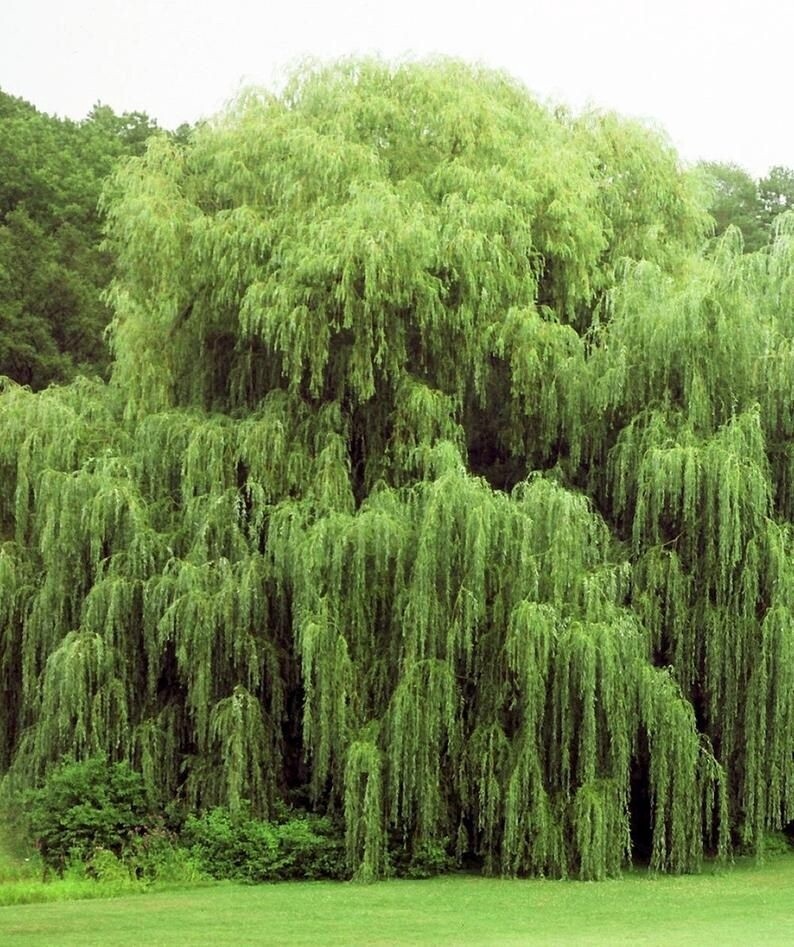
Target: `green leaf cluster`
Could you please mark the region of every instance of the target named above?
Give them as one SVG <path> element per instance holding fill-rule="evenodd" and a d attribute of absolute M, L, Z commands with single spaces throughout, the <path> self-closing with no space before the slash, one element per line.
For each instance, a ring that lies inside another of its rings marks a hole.
<path fill-rule="evenodd" d="M 82 762 L 65 762 L 51 771 L 42 787 L 29 793 L 26 802 L 26 817 L 29 829 L 46 865 L 62 872 L 70 859 L 90 859 L 96 850 L 103 849 L 118 856 L 129 850 L 136 835 L 143 832 L 151 819 L 143 777 L 124 762 L 110 763 L 103 757 L 93 757 Z"/>
<path fill-rule="evenodd" d="M 191 815 L 185 823 L 182 842 L 196 863 L 211 877 L 247 883 L 337 878 L 344 877 L 343 841 L 337 829 L 328 818 L 307 814 L 271 822 L 259 820 L 240 812 L 235 813 L 225 808 L 214 808 L 197 817 Z"/>
<path fill-rule="evenodd" d="M 97 206 L 104 180 L 121 158 L 142 152 L 146 141 L 156 130 L 156 123 L 141 113 L 117 115 L 109 107 L 97 105 L 82 123 L 43 115 L 26 102 L 0 91 L 0 373 L 36 389 L 71 380 L 77 373 L 107 375 L 110 357 L 102 335 L 111 317 L 102 295 L 113 274 L 112 256 L 101 246 L 102 230 Z"/>
<path fill-rule="evenodd" d="M 708 196 L 707 201 L 708 209 L 714 220 L 716 235 L 721 236 L 731 226 L 740 232 L 745 252 L 754 252 L 771 242 L 775 235 L 778 218 L 788 211 L 794 210 L 794 170 L 784 166 L 773 166 L 765 177 L 756 180 L 745 170 L 736 164 L 715 162 L 702 162 L 699 167 L 703 174 Z"/>

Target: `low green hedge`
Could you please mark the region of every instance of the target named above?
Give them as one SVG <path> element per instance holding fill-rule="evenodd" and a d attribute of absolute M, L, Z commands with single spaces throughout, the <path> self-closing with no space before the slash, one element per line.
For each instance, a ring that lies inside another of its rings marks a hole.
<path fill-rule="evenodd" d="M 216 808 L 198 816 L 189 816 L 185 823 L 181 840 L 199 867 L 212 877 L 253 883 L 257 882 L 302 879 L 341 878 L 346 876 L 343 839 L 341 831 L 330 819 L 310 814 L 287 813 L 280 821 L 262 821 L 245 814 L 235 813 L 225 808 Z"/>

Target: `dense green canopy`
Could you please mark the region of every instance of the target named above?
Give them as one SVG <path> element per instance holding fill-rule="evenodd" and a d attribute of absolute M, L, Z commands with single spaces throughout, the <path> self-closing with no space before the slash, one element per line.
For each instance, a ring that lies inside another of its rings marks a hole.
<path fill-rule="evenodd" d="M 120 157 L 144 152 L 146 139 L 156 131 L 156 124 L 142 113 L 115 114 L 108 106 L 97 105 L 83 122 L 64 120 L 39 113 L 33 106 L 0 90 L 0 373 L 36 389 L 71 380 L 77 373 L 106 375 L 110 357 L 102 335 L 111 315 L 100 297 L 112 275 L 112 258 L 100 245 L 102 231 L 97 206 L 104 180 Z"/>
<path fill-rule="evenodd" d="M 774 237 L 778 219 L 788 211 L 794 210 L 794 169 L 781 166 L 772 167 L 766 176 L 755 181 L 746 170 L 737 165 L 714 162 L 702 162 L 698 167 L 702 173 L 707 190 L 707 206 L 714 220 L 716 235 L 722 235 L 731 225 L 741 231 L 745 252 L 753 252 L 770 243 Z"/>
<path fill-rule="evenodd" d="M 278 96 L 251 92 L 182 145 L 161 137 L 115 173 L 103 199 L 118 273 L 111 289 L 113 373 L 109 387 L 83 381 L 37 394 L 8 382 L 0 396 L 0 670 L 3 680 L 0 761 L 10 786 L 30 784 L 67 751 L 130 759 L 165 799 L 178 795 L 194 807 L 250 804 L 263 815 L 295 791 L 345 822 L 349 869 L 362 879 L 382 875 L 393 852 L 440 844 L 457 856 L 478 855 L 488 871 L 605 877 L 639 854 L 657 870 L 692 871 L 705 853 L 760 845 L 764 832 L 794 818 L 794 579 L 791 526 L 794 506 L 794 227 L 784 218 L 772 247 L 744 255 L 733 230 L 708 247 L 698 188 L 657 133 L 610 115 L 550 113 L 506 76 L 445 61 L 392 67 L 374 61 L 300 70 Z"/>

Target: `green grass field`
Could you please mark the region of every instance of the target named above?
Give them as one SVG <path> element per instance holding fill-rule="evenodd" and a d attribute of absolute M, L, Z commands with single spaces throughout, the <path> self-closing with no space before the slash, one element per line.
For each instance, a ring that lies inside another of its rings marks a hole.
<path fill-rule="evenodd" d="M 698 876 L 652 878 L 643 873 L 629 873 L 622 880 L 599 883 L 543 881 L 506 881 L 455 874 L 426 881 L 396 881 L 367 886 L 317 882 L 247 887 L 223 884 L 204 888 L 101 900 L 15 905 L 0 908 L 0 943 L 67 947 L 71 945 L 232 945 L 255 944 L 290 945 L 358 945 L 430 944 L 434 945 L 619 944 L 725 945 L 794 944 L 794 856 L 776 856 L 760 867 L 748 862 L 718 873 L 707 871 Z"/>

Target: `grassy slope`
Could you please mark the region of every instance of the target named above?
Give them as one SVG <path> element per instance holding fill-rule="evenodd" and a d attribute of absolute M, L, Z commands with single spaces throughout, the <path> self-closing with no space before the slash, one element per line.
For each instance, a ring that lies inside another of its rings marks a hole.
<path fill-rule="evenodd" d="M 316 882 L 253 887 L 222 885 L 210 888 L 101 901 L 36 904 L 0 908 L 0 944 L 82 945 L 199 944 L 226 945 L 259 944 L 293 945 L 496 944 L 753 944 L 794 944 L 794 856 L 778 856 L 758 868 L 749 863 L 721 873 L 677 878 L 630 874 L 620 881 L 591 884 L 547 881 L 502 881 L 470 876 L 449 876 L 421 882 L 398 881 L 366 886 Z"/>

